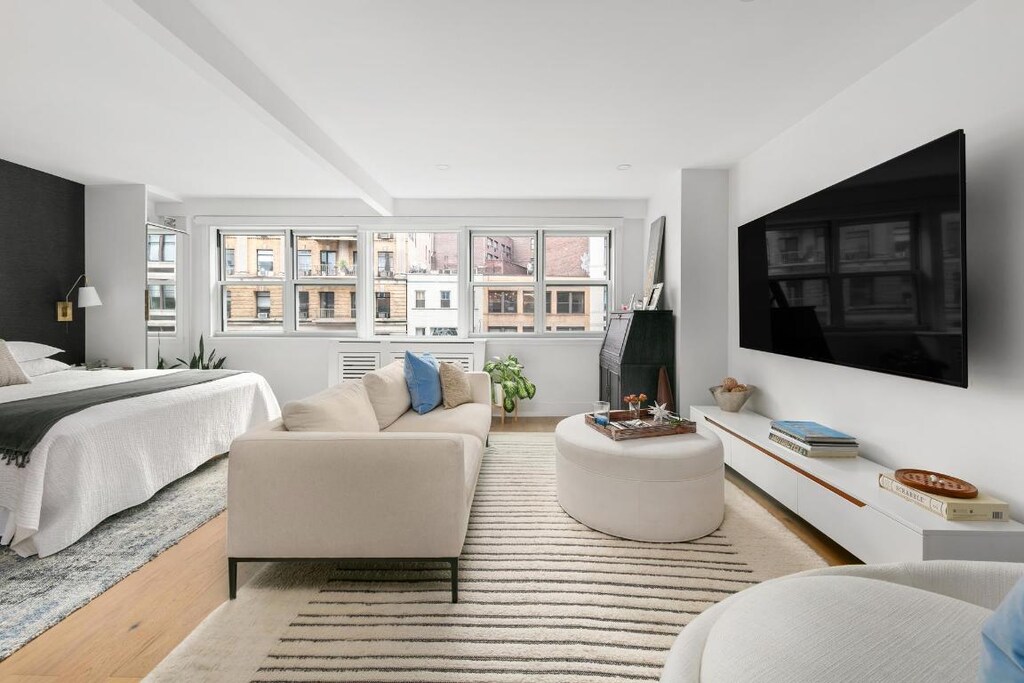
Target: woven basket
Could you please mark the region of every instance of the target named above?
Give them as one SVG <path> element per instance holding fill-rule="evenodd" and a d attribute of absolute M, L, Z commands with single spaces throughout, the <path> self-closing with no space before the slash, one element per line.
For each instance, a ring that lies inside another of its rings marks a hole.
<path fill-rule="evenodd" d="M 723 410 L 729 412 L 738 412 L 750 397 L 756 387 L 752 385 L 747 385 L 747 390 L 743 391 L 723 391 L 721 385 L 708 388 L 714 398 L 717 405 Z"/>

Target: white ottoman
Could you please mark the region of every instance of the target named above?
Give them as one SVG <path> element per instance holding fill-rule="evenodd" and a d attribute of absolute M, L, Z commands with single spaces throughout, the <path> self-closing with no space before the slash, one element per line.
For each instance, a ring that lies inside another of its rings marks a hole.
<path fill-rule="evenodd" d="M 664 542 L 684 541 L 707 535 L 720 526 L 724 515 L 724 466 L 722 445 L 716 437 L 691 434 L 616 441 L 608 438 L 585 423 L 581 413 L 562 420 L 555 429 L 558 502 L 567 513 L 582 523 L 598 531 L 633 540 Z"/>

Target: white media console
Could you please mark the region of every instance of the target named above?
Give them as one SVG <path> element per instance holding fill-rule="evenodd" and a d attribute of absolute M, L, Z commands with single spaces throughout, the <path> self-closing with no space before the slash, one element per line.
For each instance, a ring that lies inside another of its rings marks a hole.
<path fill-rule="evenodd" d="M 696 421 L 699 433 L 715 433 L 723 443 L 726 464 L 866 563 L 943 559 L 980 560 L 1024 562 L 1024 525 L 1014 521 L 998 522 L 951 522 L 879 488 L 877 480 L 885 468 L 865 458 L 807 458 L 769 441 L 770 419 L 747 410 L 732 414 L 713 406 L 691 406 L 690 419 Z"/>

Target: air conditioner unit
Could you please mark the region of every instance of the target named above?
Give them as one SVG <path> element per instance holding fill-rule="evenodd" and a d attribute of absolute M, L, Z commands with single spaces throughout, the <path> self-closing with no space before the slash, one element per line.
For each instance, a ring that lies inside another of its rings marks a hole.
<path fill-rule="evenodd" d="M 261 311 L 257 313 L 257 319 L 269 319 L 269 313 L 265 311 Z"/>

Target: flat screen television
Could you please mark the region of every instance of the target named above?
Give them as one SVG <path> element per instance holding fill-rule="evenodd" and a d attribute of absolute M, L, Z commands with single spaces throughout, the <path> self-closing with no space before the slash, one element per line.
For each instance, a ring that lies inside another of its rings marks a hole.
<path fill-rule="evenodd" d="M 967 386 L 967 350 L 964 132 L 959 129 L 738 228 L 740 347 L 959 386 Z"/>

